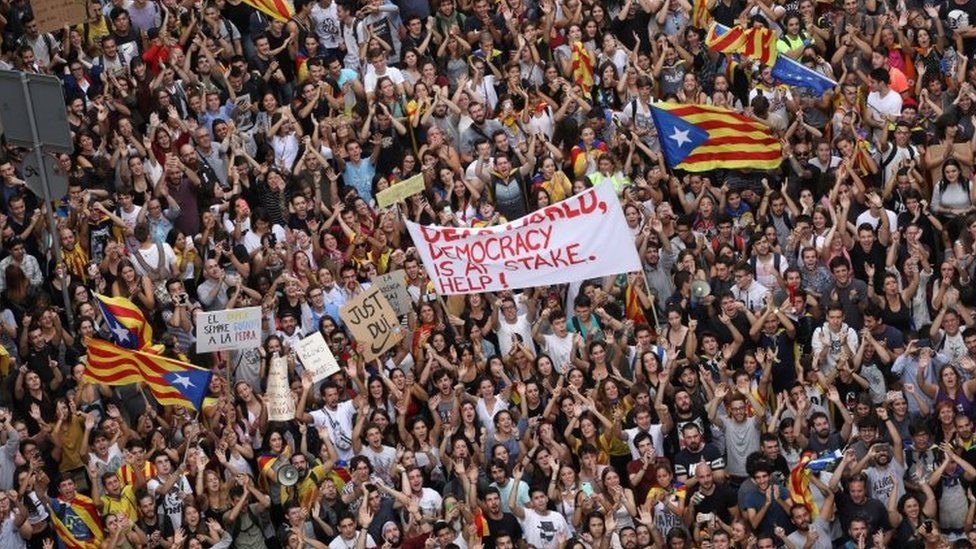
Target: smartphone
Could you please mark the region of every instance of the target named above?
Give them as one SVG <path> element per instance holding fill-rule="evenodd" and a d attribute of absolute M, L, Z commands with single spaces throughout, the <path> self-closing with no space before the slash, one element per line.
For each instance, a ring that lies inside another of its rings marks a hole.
<path fill-rule="evenodd" d="M 925 520 L 923 523 L 924 528 L 927 533 L 932 533 L 934 528 L 934 524 L 933 520 L 929 519 L 930 520 Z"/>
<path fill-rule="evenodd" d="M 595 494 L 591 482 L 583 482 L 581 485 L 581 490 L 587 497 L 591 497 Z"/>

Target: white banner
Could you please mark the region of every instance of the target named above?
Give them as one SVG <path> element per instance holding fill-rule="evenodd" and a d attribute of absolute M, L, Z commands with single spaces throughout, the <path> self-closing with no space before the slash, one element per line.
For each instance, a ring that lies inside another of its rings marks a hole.
<path fill-rule="evenodd" d="M 641 265 L 632 234 L 626 223 L 623 212 L 612 185 L 604 184 L 502 225 L 483 228 L 464 228 L 423 226 L 406 220 L 407 227 L 424 265 L 438 292 L 443 295 L 464 294 L 558 284 L 641 270 Z"/>
<path fill-rule="evenodd" d="M 198 312 L 196 316 L 196 326 L 197 352 L 207 352 L 254 348 L 261 346 L 262 324 L 261 307 L 249 307 L 237 309 L 221 310 L 207 312 Z"/>
<path fill-rule="evenodd" d="M 321 332 L 317 331 L 311 335 L 299 341 L 297 345 L 297 353 L 304 368 L 312 374 L 312 381 L 318 382 L 340 371 L 339 365 L 323 337 Z"/>

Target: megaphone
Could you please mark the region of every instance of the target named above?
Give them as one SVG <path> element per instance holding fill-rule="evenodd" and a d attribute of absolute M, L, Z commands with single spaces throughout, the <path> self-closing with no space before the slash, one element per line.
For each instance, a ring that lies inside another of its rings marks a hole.
<path fill-rule="evenodd" d="M 696 280 L 691 283 L 691 293 L 694 298 L 699 299 L 703 298 L 707 296 L 711 293 L 711 288 L 708 282 L 703 280 Z"/>
<path fill-rule="evenodd" d="M 282 486 L 289 487 L 297 484 L 299 477 L 299 473 L 296 467 L 290 464 L 285 464 L 277 471 L 277 480 Z"/>

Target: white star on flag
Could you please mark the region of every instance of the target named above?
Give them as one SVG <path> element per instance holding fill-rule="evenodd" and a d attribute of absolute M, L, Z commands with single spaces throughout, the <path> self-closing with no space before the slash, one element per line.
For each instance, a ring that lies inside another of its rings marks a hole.
<path fill-rule="evenodd" d="M 195 386 L 188 377 L 179 375 L 175 375 L 172 384 L 175 385 L 180 385 L 184 387 L 184 389 L 192 387 L 196 387 Z"/>
<path fill-rule="evenodd" d="M 678 130 L 678 128 L 674 128 L 674 133 L 668 138 L 675 140 L 677 143 L 679 148 L 692 140 L 689 137 L 689 130 Z"/>
<path fill-rule="evenodd" d="M 118 338 L 120 342 L 127 342 L 131 334 L 128 329 L 120 325 L 116 325 L 112 330 Z"/>

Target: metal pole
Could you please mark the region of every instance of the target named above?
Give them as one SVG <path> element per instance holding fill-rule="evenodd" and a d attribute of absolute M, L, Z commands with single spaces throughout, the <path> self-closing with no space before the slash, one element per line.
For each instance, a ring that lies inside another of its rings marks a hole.
<path fill-rule="evenodd" d="M 27 108 L 27 113 L 30 126 L 33 145 L 33 151 L 38 165 L 44 196 L 48 227 L 54 249 L 55 271 L 62 260 L 60 240 L 56 227 L 53 211 L 53 202 L 42 151 L 27 78 L 25 74 L 21 72 L 21 81 Z M 62 292 L 69 331 L 74 331 L 73 318 L 73 311 L 68 288 L 63 277 L 61 278 Z"/>

